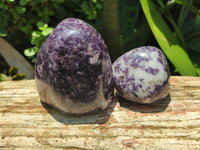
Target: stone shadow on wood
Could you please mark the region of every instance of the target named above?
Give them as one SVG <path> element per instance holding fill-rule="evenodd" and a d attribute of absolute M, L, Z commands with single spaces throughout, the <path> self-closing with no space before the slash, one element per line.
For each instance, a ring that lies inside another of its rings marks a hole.
<path fill-rule="evenodd" d="M 105 124 L 109 119 L 117 103 L 116 99 L 114 97 L 113 101 L 105 110 L 101 111 L 94 112 L 89 114 L 81 115 L 74 115 L 68 114 L 53 107 L 41 101 L 42 106 L 46 109 L 49 114 L 56 120 L 64 124 L 68 125 L 85 124 Z"/>
<path fill-rule="evenodd" d="M 171 97 L 169 95 L 165 97 L 165 98 L 158 101 L 154 103 L 148 104 L 142 104 L 126 100 L 126 99 L 118 95 L 117 94 L 117 98 L 120 104 L 120 107 L 123 107 L 130 110 L 135 112 L 148 113 L 157 113 L 165 111 L 171 101 Z"/>

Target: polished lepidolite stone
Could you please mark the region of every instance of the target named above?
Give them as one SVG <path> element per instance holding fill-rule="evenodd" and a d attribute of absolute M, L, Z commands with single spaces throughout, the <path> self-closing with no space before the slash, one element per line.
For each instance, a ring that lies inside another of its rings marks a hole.
<path fill-rule="evenodd" d="M 68 18 L 59 23 L 55 29 L 47 39 L 42 46 L 37 56 L 36 64 L 35 68 L 36 78 L 36 84 L 40 97 L 42 101 L 51 105 L 58 108 L 63 111 L 74 114 L 82 114 L 98 110 L 102 110 L 106 108 L 112 101 L 114 85 L 112 77 L 112 66 L 109 54 L 106 46 L 100 34 L 91 26 L 85 22 L 79 19 L 72 18 Z"/>
<path fill-rule="evenodd" d="M 142 103 L 151 103 L 163 98 L 167 96 L 169 88 L 168 80 L 170 75 L 167 62 L 165 57 L 161 50 L 155 47 L 149 46 L 146 46 L 142 47 L 136 48 L 126 53 L 120 57 L 114 62 L 112 67 L 113 69 L 113 77 L 115 85 L 120 95 L 128 100 L 137 102 Z"/>

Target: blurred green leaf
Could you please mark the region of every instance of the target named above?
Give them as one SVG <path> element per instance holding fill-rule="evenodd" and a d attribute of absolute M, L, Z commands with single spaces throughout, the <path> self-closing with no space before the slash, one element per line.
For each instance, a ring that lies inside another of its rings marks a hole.
<path fill-rule="evenodd" d="M 26 12 L 26 8 L 24 7 L 18 6 L 17 5 L 16 10 L 19 14 L 24 14 Z"/>
<path fill-rule="evenodd" d="M 32 0 L 20 0 L 19 3 L 21 6 L 25 6 L 27 3 L 31 1 Z"/>
<path fill-rule="evenodd" d="M 40 37 L 42 35 L 40 31 L 33 31 L 32 33 L 32 37 Z"/>
<path fill-rule="evenodd" d="M 61 19 L 65 18 L 65 15 L 66 17 L 68 13 L 69 13 L 67 9 L 62 6 L 58 7 L 60 8 L 57 8 L 55 13 L 56 13 L 58 18 Z"/>
<path fill-rule="evenodd" d="M 14 2 L 16 0 L 7 0 L 8 4 L 10 2 Z"/>
<path fill-rule="evenodd" d="M 33 32 L 32 33 L 31 44 L 38 46 L 40 46 L 40 44 L 43 39 L 42 33 L 39 31 L 35 31 Z M 28 56 L 28 55 L 27 54 L 27 56 Z"/>
<path fill-rule="evenodd" d="M 0 9 L 3 9 L 6 5 L 5 4 L 1 4 L 0 2 Z"/>
<path fill-rule="evenodd" d="M 112 61 L 113 61 L 117 58 L 122 54 L 122 43 L 121 39 L 120 30 L 118 14 L 118 0 L 105 0 L 104 3 L 103 20 L 103 37 L 107 46 L 108 46 L 108 50 L 110 54 Z"/>
<path fill-rule="evenodd" d="M 30 62 L 35 63 L 36 61 L 36 57 L 32 57 L 34 58 L 30 58 L 33 60 Z"/>
<path fill-rule="evenodd" d="M 11 78 L 2 73 L 0 73 L 0 81 L 7 81 L 11 80 Z"/>
<path fill-rule="evenodd" d="M 161 7 L 163 10 L 165 7 L 165 6 L 162 0 L 157 0 L 157 2 Z M 169 2 L 168 1 L 168 3 L 169 3 Z"/>
<path fill-rule="evenodd" d="M 38 51 L 38 48 L 36 47 L 32 47 L 24 50 L 24 55 L 30 57 L 30 56 L 34 56 Z"/>
<path fill-rule="evenodd" d="M 155 8 L 154 4 L 150 1 L 146 0 L 140 0 L 143 10 L 148 22 L 151 29 L 157 41 L 164 52 L 168 58 L 176 68 L 178 70 L 181 75 L 190 76 L 195 76 L 197 75 L 194 67 L 189 57 L 185 51 L 181 46 L 179 42 L 166 24 L 162 18 L 159 13 Z"/>
<path fill-rule="evenodd" d="M 81 9 L 85 12 L 86 12 L 86 14 L 90 13 L 90 9 L 87 2 L 83 2 L 81 5 Z"/>
<path fill-rule="evenodd" d="M 185 22 L 184 23 L 183 25 L 182 23 L 181 30 L 182 34 L 185 36 L 187 36 L 195 27 L 195 18 L 192 18 L 190 19 Z"/>
<path fill-rule="evenodd" d="M 123 41 L 130 37 L 135 31 L 136 31 L 138 27 L 137 26 L 140 22 L 146 18 L 142 17 L 141 15 L 139 19 L 139 14 L 141 10 L 141 8 L 140 4 L 138 0 L 119 0 L 119 6 L 118 11 L 119 9 L 118 16 L 119 14 L 120 34 L 122 35 Z M 125 52 L 123 48 L 123 53 Z M 124 47 L 124 44 L 123 45 Z"/>
<path fill-rule="evenodd" d="M 42 43 L 43 37 L 41 36 L 39 37 L 32 37 L 31 40 L 31 44 L 33 45 L 40 46 L 41 41 Z"/>
<path fill-rule="evenodd" d="M 43 12 L 45 16 L 48 16 L 49 12 L 49 8 L 47 6 L 45 7 L 44 8 Z"/>
<path fill-rule="evenodd" d="M 24 26 L 20 26 L 20 30 L 24 32 L 27 32 L 32 30 L 32 26 L 29 24 L 28 24 Z"/>
<path fill-rule="evenodd" d="M 21 73 L 19 73 L 15 75 L 12 77 L 12 80 L 22 80 L 26 77 L 25 74 Z"/>
<path fill-rule="evenodd" d="M 91 0 L 94 2 L 92 3 L 97 3 L 97 0 Z"/>
<path fill-rule="evenodd" d="M 48 28 L 48 24 L 43 23 L 45 22 L 40 21 L 38 23 L 37 21 L 37 26 L 39 30 L 43 31 L 47 29 Z"/>
<path fill-rule="evenodd" d="M 13 14 L 14 24 L 16 23 L 19 18 L 20 20 L 20 15 L 17 13 L 13 13 L 12 16 Z"/>
<path fill-rule="evenodd" d="M 172 1 L 178 4 L 182 4 L 180 5 L 184 4 L 185 0 L 174 0 Z"/>
<path fill-rule="evenodd" d="M 4 37 L 7 36 L 7 31 L 5 29 L 1 28 L 0 29 L 0 36 Z"/>
<path fill-rule="evenodd" d="M 199 27 L 200 29 L 200 15 L 197 15 L 195 19 L 195 25 Z"/>
<path fill-rule="evenodd" d="M 198 74 L 199 77 L 200 75 L 200 67 L 197 67 L 196 70 Z"/>
<path fill-rule="evenodd" d="M 47 36 L 50 34 L 51 34 L 51 32 L 55 29 L 51 27 L 46 28 L 48 29 L 42 31 L 42 35 Z"/>
<path fill-rule="evenodd" d="M 143 45 L 144 45 L 148 38 L 150 34 L 150 29 L 146 21 L 143 25 L 142 25 L 134 32 L 125 40 L 124 39 L 123 45 L 123 49 L 126 51 L 130 50 L 134 48 L 139 47 Z"/>
<path fill-rule="evenodd" d="M 8 74 L 11 76 L 12 76 L 16 74 L 17 74 L 18 70 L 18 68 L 16 67 L 12 67 L 8 70 Z"/>
<path fill-rule="evenodd" d="M 192 39 L 200 36 L 200 17 L 199 15 L 197 16 L 193 18 L 192 18 L 183 25 L 182 32 L 184 33 L 185 37 L 186 40 L 189 41 L 187 40 L 192 40 Z M 190 32 L 187 32 L 189 27 L 190 31 L 189 29 Z"/>
<path fill-rule="evenodd" d="M 96 11 L 91 9 L 88 4 L 88 3 L 84 1 L 81 5 L 81 9 L 86 13 L 84 14 L 87 14 L 89 20 L 92 20 L 96 18 Z"/>
<path fill-rule="evenodd" d="M 191 39 L 186 42 L 188 43 L 186 43 L 188 48 L 195 51 L 200 53 L 200 37 L 196 37 L 196 38 Z"/>
<path fill-rule="evenodd" d="M 199 9 L 194 6 L 192 3 L 188 2 L 188 0 L 174 0 L 174 2 L 181 5 L 184 5 L 185 4 L 186 7 L 192 12 L 196 14 L 200 14 L 200 12 Z M 186 3 L 186 4 L 185 3 Z"/>
<path fill-rule="evenodd" d="M 103 7 L 103 5 L 99 3 L 97 3 L 96 6 L 98 9 L 102 9 Z"/>
<path fill-rule="evenodd" d="M 97 14 L 95 10 L 94 10 L 88 14 L 88 19 L 90 20 L 94 20 L 96 18 L 96 14 Z"/>

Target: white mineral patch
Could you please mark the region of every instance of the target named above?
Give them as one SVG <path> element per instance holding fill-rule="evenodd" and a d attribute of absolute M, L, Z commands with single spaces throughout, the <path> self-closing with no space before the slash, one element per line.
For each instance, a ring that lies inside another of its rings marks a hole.
<path fill-rule="evenodd" d="M 168 68 L 166 60 L 164 59 L 164 55 L 159 55 L 159 51 L 156 47 L 154 51 L 148 51 L 148 48 L 152 49 L 154 47 L 142 47 L 144 48 L 139 49 L 141 48 L 134 49 L 126 53 L 117 59 L 113 64 L 113 75 L 115 83 L 115 85 L 121 90 L 119 91 L 124 97 L 128 97 L 131 99 L 136 99 L 140 98 L 144 100 L 145 98 L 150 97 L 151 97 L 153 94 L 156 99 L 155 94 L 158 94 L 157 98 L 158 97 L 159 97 L 159 91 L 155 91 L 166 85 L 169 77 L 169 72 L 165 70 Z M 163 64 L 158 61 L 158 58 L 162 60 Z M 168 93 L 167 89 L 163 90 Z M 161 93 L 160 94 L 163 95 L 162 91 L 160 91 Z M 146 48 L 145 50 L 143 49 Z"/>
<path fill-rule="evenodd" d="M 112 100 L 107 100 L 104 98 L 102 86 L 102 81 L 99 83 L 101 83 L 99 89 L 96 99 L 91 103 L 80 103 L 82 102 L 76 103 L 73 102 L 68 98 L 67 97 L 63 99 L 59 94 L 55 92 L 51 86 L 47 84 L 40 80 L 36 77 L 36 86 L 40 97 L 42 101 L 63 111 L 68 113 L 75 114 L 79 114 L 91 112 L 97 109 L 102 109 L 102 110 L 106 109 Z"/>

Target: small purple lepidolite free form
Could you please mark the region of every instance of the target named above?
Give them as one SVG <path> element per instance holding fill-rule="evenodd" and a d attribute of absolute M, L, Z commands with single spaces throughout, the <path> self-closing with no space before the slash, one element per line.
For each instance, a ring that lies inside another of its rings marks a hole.
<path fill-rule="evenodd" d="M 168 67 L 168 64 L 164 55 L 161 50 L 155 47 L 149 46 L 145 46 L 137 48 L 136 48 L 126 53 L 118 58 L 113 64 L 113 76 L 114 82 L 118 92 L 120 95 L 128 100 L 141 103 L 152 103 L 165 97 L 168 95 L 169 87 L 169 85 L 168 80 L 170 75 Z"/>
<path fill-rule="evenodd" d="M 35 69 L 36 77 L 36 84 L 39 95 L 42 101 L 51 105 L 67 113 L 72 114 L 83 114 L 105 109 L 112 101 L 113 96 L 114 86 L 112 75 L 112 66 L 109 54 L 106 46 L 100 34 L 91 26 L 85 22 L 79 19 L 69 18 L 64 20 L 60 23 L 57 26 L 41 47 L 37 57 Z"/>

